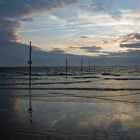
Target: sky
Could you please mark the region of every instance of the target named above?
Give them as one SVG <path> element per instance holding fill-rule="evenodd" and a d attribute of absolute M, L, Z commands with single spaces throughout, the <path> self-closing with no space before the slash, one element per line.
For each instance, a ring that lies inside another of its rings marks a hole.
<path fill-rule="evenodd" d="M 31 40 L 34 47 L 33 52 L 33 58 L 36 64 L 43 65 L 63 65 L 66 57 L 67 57 L 72 65 L 76 65 L 79 63 L 79 59 L 84 58 L 85 62 L 89 59 L 94 59 L 92 60 L 99 64 L 116 65 L 127 65 L 131 64 L 138 65 L 140 64 L 140 0 L 38 0 L 13 0 L 15 1 L 7 0 L 0 0 L 0 66 L 15 66 L 26 65 L 28 57 L 28 49 L 29 43 Z"/>

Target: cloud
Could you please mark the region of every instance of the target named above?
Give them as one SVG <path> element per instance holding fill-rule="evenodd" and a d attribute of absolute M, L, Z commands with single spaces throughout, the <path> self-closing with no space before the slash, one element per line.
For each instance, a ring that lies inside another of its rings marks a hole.
<path fill-rule="evenodd" d="M 99 52 L 99 50 L 103 49 L 101 47 L 91 46 L 87 46 L 85 47 L 81 47 L 79 48 L 88 52 Z"/>
<path fill-rule="evenodd" d="M 19 20 L 26 22 L 32 22 L 33 20 L 33 18 L 29 18 L 31 17 L 27 18 L 22 18 Z"/>
<path fill-rule="evenodd" d="M 10 20 L 0 19 L 0 42 L 3 41 L 1 42 L 6 41 L 17 41 L 21 38 L 17 35 L 18 29 L 19 31 L 20 26 L 19 22 L 16 20 L 14 21 Z"/>
<path fill-rule="evenodd" d="M 109 9 L 112 9 L 114 2 L 114 0 L 90 0 L 89 2 L 81 6 L 81 9 L 84 11 L 88 12 L 101 13 L 105 13 L 109 11 L 111 10 Z"/>
<path fill-rule="evenodd" d="M 118 8 L 118 5 L 122 3 L 118 0 L 119 1 L 113 0 L 88 0 L 88 2 L 84 3 L 81 7 L 78 14 L 82 17 L 88 19 L 88 22 L 90 18 L 93 24 L 94 23 L 97 25 L 105 26 L 130 25 L 135 25 L 139 26 L 140 20 L 140 12 L 139 7 L 138 9 L 140 3 L 137 3 L 137 0 L 133 0 L 133 4 L 132 8 L 129 4 L 130 2 L 131 4 L 132 0 L 129 0 L 123 3 L 125 4 Z M 127 6 L 129 5 L 129 9 Z M 98 22 L 99 20 L 99 24 Z"/>
<path fill-rule="evenodd" d="M 51 51 L 49 52 L 53 53 L 60 54 L 64 54 L 66 53 L 62 50 L 57 48 L 55 48 Z"/>
<path fill-rule="evenodd" d="M 50 12 L 52 10 L 58 8 L 63 8 L 63 7 L 76 2 L 78 0 L 13 0 L 15 1 L 9 0 L 0 0 L 0 59 L 0 63 L 6 63 L 2 60 L 7 60 L 7 64 L 11 64 L 12 61 L 14 65 L 18 61 L 17 65 L 21 63 L 26 64 L 27 56 L 28 52 L 26 44 L 19 43 L 21 38 L 18 33 L 20 29 L 20 22 L 31 22 L 34 20 L 30 16 L 37 13 L 44 11 Z M 77 38 L 71 40 L 67 43 L 63 38 L 62 44 L 56 41 L 53 45 L 47 44 L 49 48 L 56 46 L 64 49 L 62 50 L 55 48 L 52 51 L 48 52 L 39 51 L 35 51 L 35 54 L 41 56 L 39 57 L 44 57 L 43 60 L 48 62 L 49 64 L 53 62 L 55 66 L 59 59 L 63 60 L 67 55 L 72 58 L 73 56 L 73 63 L 75 63 L 75 59 L 78 61 L 79 58 L 89 54 L 94 55 L 94 52 L 99 54 L 102 53 L 100 50 L 102 46 L 103 51 L 108 51 L 112 50 L 118 51 L 119 48 L 115 47 L 120 43 L 118 40 L 114 41 L 113 38 L 109 43 L 108 39 L 102 39 L 96 36 L 94 39 L 90 37 L 87 29 L 87 33 L 83 30 L 82 35 L 78 41 Z M 85 18 L 81 13 L 81 17 L 74 17 L 75 21 L 71 18 L 67 23 L 70 27 L 70 31 L 75 30 L 74 25 L 79 34 L 80 30 L 87 27 L 91 31 L 92 30 L 95 34 L 94 29 L 95 25 L 105 26 L 116 25 L 116 21 L 111 18 L 111 16 L 118 16 L 119 12 L 124 15 L 121 17 L 132 17 L 131 14 L 135 15 L 135 18 L 137 18 L 137 14 L 132 11 L 126 12 L 113 10 L 116 12 L 110 13 L 114 3 L 114 0 L 91 0 L 89 1 L 85 1 L 85 6 L 84 3 L 82 8 L 93 13 L 93 15 L 85 14 Z M 135 48 L 138 48 L 136 41 L 139 41 L 140 37 L 139 33 L 135 34 L 131 34 L 127 35 L 121 43 L 121 47 L 126 48 L 132 48 L 132 46 L 122 46 L 127 45 L 131 42 L 134 44 Z M 66 24 L 60 26 L 53 24 L 56 26 L 47 27 L 40 29 L 31 30 L 31 32 L 37 31 L 41 31 L 53 29 L 60 29 L 64 28 Z M 137 51 L 127 50 L 126 54 L 130 54 L 125 57 L 136 55 L 140 53 L 137 49 Z M 59 20 L 57 16 L 48 14 L 50 15 L 50 20 L 54 22 L 54 20 Z M 119 55 L 123 57 L 123 53 L 120 52 L 115 54 L 111 53 L 110 54 L 111 57 L 115 57 Z M 67 51 L 67 46 L 72 46 L 71 49 Z M 79 46 L 78 48 L 72 49 L 73 46 Z M 106 32 L 103 30 L 100 31 L 104 34 Z M 106 56 L 99 56 L 101 59 Z M 6 54 L 10 54 L 7 59 Z M 71 53 L 76 55 L 71 55 L 67 53 Z M 98 16 L 97 13 L 101 13 Z M 107 28 L 107 34 L 109 31 Z M 101 47 L 95 47 L 99 45 Z M 125 22 L 128 24 L 130 22 Z M 92 4 L 90 5 L 90 1 Z M 85 19 L 81 18 L 84 17 Z M 127 21 L 129 20 L 124 19 Z M 81 54 L 80 51 L 78 51 L 81 50 Z M 27 30 L 28 33 L 28 29 Z M 116 46 L 115 45 L 116 42 Z"/>
<path fill-rule="evenodd" d="M 80 38 L 87 39 L 85 38 L 89 38 L 89 36 L 80 36 Z"/>
<path fill-rule="evenodd" d="M 131 9 L 129 10 L 120 10 L 120 15 L 118 17 L 114 17 L 115 20 L 121 22 L 119 21 L 124 22 L 128 22 L 133 25 L 138 25 L 140 22 L 140 10 L 134 9 L 136 10 L 132 9 L 134 10 Z"/>
<path fill-rule="evenodd" d="M 122 16 L 122 14 L 120 10 L 121 9 L 116 8 L 116 6 L 118 3 L 114 0 L 89 0 L 89 2 L 81 6 L 81 11 L 84 13 L 95 15 L 107 15 L 111 17 L 109 18 L 112 18 L 116 20 L 120 20 Z"/>
<path fill-rule="evenodd" d="M 130 33 L 132 34 L 128 34 L 123 38 L 125 39 L 121 42 L 120 47 L 125 48 L 140 48 L 140 33 Z"/>
<path fill-rule="evenodd" d="M 130 43 L 124 43 L 120 44 L 120 48 L 121 47 L 124 48 L 122 47 L 127 48 L 140 48 L 140 42 L 134 42 Z"/>
<path fill-rule="evenodd" d="M 28 16 L 38 12 L 45 11 L 49 11 L 55 8 L 59 8 L 73 3 L 77 1 L 75 0 L 38 0 L 13 0 L 15 1 L 7 0 L 0 0 L 0 41 L 19 41 L 20 37 L 18 35 L 18 31 L 20 28 L 20 22 L 21 20 L 26 21 L 33 20 L 31 19 L 27 19 Z"/>
<path fill-rule="evenodd" d="M 49 10 L 47 11 L 54 9 L 52 8 L 57 8 L 62 7 L 68 4 L 70 4 L 76 2 L 76 0 L 38 0 L 40 1 L 36 0 L 13 0 L 15 1 L 7 0 L 1 0 L 0 3 L 0 18 L 9 18 L 7 17 L 14 18 L 18 18 L 22 16 L 26 16 L 32 14 L 36 12 L 44 11 L 45 10 Z"/>
<path fill-rule="evenodd" d="M 128 34 L 127 36 L 134 39 L 139 39 L 140 41 L 140 33 L 130 33 L 132 34 Z"/>
<path fill-rule="evenodd" d="M 121 52 L 111 53 L 110 52 L 109 57 L 117 57 L 121 59 L 122 58 L 133 58 L 131 57 L 136 58 L 138 58 L 138 62 L 140 59 L 140 50 L 127 49 L 127 51 L 125 52 Z"/>

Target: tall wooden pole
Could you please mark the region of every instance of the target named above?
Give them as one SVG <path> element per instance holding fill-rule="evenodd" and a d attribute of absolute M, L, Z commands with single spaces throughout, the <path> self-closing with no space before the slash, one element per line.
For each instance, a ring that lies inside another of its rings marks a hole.
<path fill-rule="evenodd" d="M 29 54 L 29 62 L 28 60 L 29 68 L 29 106 L 28 110 L 30 114 L 30 121 L 32 124 L 32 109 L 31 96 L 31 78 L 32 66 L 31 68 L 32 64 L 32 51 L 31 42 L 30 40 Z"/>
<path fill-rule="evenodd" d="M 32 54 L 31 41 L 30 42 L 29 55 L 29 62 L 28 60 L 29 67 L 29 87 L 31 90 L 31 72 L 32 68 L 31 70 L 32 66 L 31 68 L 32 62 Z"/>

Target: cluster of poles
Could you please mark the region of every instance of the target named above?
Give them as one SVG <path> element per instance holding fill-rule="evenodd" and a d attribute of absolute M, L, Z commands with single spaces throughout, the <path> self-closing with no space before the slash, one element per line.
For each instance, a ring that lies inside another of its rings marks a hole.
<path fill-rule="evenodd" d="M 32 108 L 31 97 L 32 99 L 31 86 L 32 85 L 31 80 L 32 66 L 32 45 L 30 40 L 29 54 L 29 58 L 28 62 L 29 68 L 29 106 L 28 110 L 30 114 L 30 121 L 32 124 L 32 112 L 33 112 Z M 65 74 L 67 78 L 68 75 L 68 58 L 66 58 L 65 65 Z M 81 59 L 81 65 L 80 67 L 81 71 L 81 75 L 83 72 L 83 59 Z M 89 58 L 88 67 L 88 71 L 91 72 L 91 62 Z M 95 63 L 94 65 L 94 70 L 95 68 Z"/>
<path fill-rule="evenodd" d="M 66 58 L 65 65 L 66 78 L 68 75 L 68 58 Z M 80 67 L 81 75 L 84 71 L 83 59 L 81 57 Z M 88 64 L 87 68 L 88 66 L 88 72 L 91 72 L 91 66 L 92 68 L 91 63 L 90 59 L 89 58 Z M 94 73 L 95 71 L 95 62 L 94 64 Z"/>

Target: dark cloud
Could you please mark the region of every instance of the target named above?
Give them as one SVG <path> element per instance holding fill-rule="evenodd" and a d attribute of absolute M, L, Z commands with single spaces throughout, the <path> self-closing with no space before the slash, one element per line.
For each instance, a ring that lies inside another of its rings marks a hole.
<path fill-rule="evenodd" d="M 32 22 L 33 20 L 33 18 L 22 18 L 19 20 L 26 22 Z"/>
<path fill-rule="evenodd" d="M 5 41 L 9 41 L 7 42 L 12 41 L 16 41 L 19 39 L 19 35 L 18 37 L 17 32 L 20 27 L 20 26 L 19 22 L 15 20 L 11 20 L 7 19 L 8 20 L 4 19 L 0 19 L 0 42 L 3 41 L 1 42 Z"/>
<path fill-rule="evenodd" d="M 85 50 L 87 52 L 99 52 L 99 50 L 103 49 L 101 47 L 91 46 L 87 46 L 85 47 L 80 47 L 80 49 Z"/>
<path fill-rule="evenodd" d="M 124 54 L 126 55 L 124 56 L 133 57 L 140 57 L 140 50 L 134 50 L 130 49 L 126 51 L 128 52 Z M 140 59 L 139 58 L 139 60 L 140 60 Z"/>
<path fill-rule="evenodd" d="M 125 48 L 140 48 L 140 34 L 138 33 L 132 33 L 130 34 L 126 34 L 128 35 L 124 36 L 125 39 L 121 42 L 120 47 Z"/>
<path fill-rule="evenodd" d="M 139 57 L 140 60 L 140 50 L 137 50 L 129 49 L 125 52 L 121 52 L 111 53 L 108 55 L 111 57 L 116 57 L 120 58 L 118 57 L 123 58 L 121 57 L 126 58 L 130 57 L 128 58 L 135 57 Z"/>
<path fill-rule="evenodd" d="M 9 0 L 0 0 L 0 18 L 20 18 L 21 16 L 25 16 L 31 14 L 35 12 L 37 12 L 45 10 L 52 10 L 54 8 L 62 7 L 62 6 L 73 3 L 77 0 L 13 0 L 15 1 Z"/>
<path fill-rule="evenodd" d="M 89 36 L 80 36 L 80 38 L 87 39 L 85 38 L 89 38 Z"/>
<path fill-rule="evenodd" d="M 130 38 L 136 39 L 140 39 L 140 33 L 133 33 L 126 35 Z"/>
<path fill-rule="evenodd" d="M 94 62 L 95 61 L 97 65 L 140 65 L 140 50 L 134 50 L 131 49 L 127 50 L 127 52 L 122 52 L 110 53 L 107 55 L 102 55 L 94 58 Z"/>
<path fill-rule="evenodd" d="M 102 56 L 107 56 L 109 53 L 106 51 L 102 51 L 102 48 L 101 47 L 93 46 L 85 46 L 81 47 L 81 45 L 77 46 L 70 46 L 69 49 L 80 49 L 85 51 L 89 53 L 96 53 L 97 55 L 97 53 L 101 55 L 99 56 L 104 55 Z"/>
<path fill-rule="evenodd" d="M 120 47 L 125 48 L 140 48 L 140 42 L 132 42 L 130 43 L 126 43 L 120 44 Z"/>
<path fill-rule="evenodd" d="M 62 50 L 57 48 L 55 48 L 51 51 L 49 52 L 53 53 L 60 54 L 64 54 L 66 53 Z"/>

